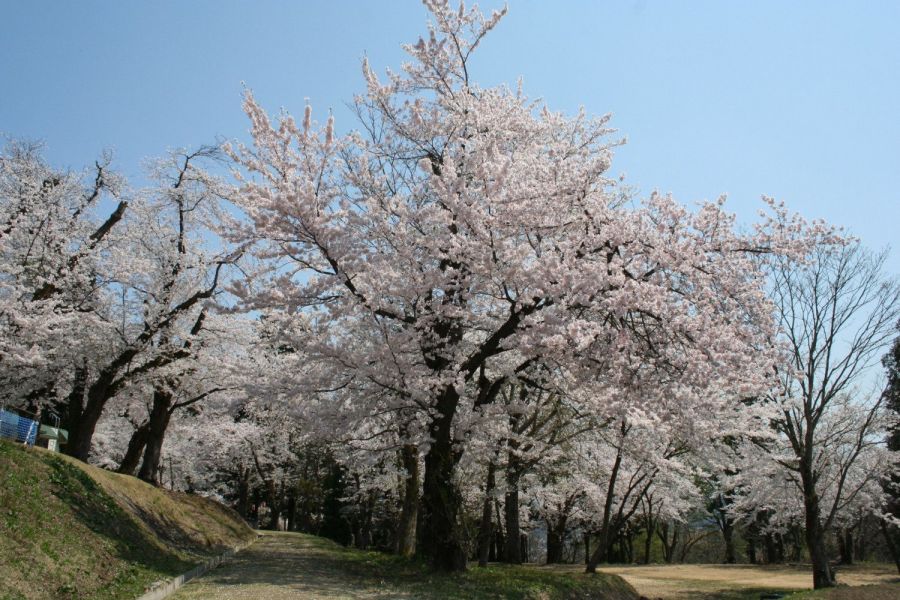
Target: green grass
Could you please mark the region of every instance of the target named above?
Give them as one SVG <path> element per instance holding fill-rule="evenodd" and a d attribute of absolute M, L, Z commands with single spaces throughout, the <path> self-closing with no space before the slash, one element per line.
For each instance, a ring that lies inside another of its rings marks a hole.
<path fill-rule="evenodd" d="M 137 597 L 152 582 L 174 576 L 190 569 L 205 557 L 215 554 L 252 536 L 249 528 L 233 519 L 229 529 L 212 540 L 207 537 L 198 538 L 188 517 L 202 518 L 204 512 L 219 513 L 209 518 L 225 523 L 231 518 L 225 511 L 199 501 L 192 504 L 130 477 L 96 473 L 102 484 L 89 474 L 101 471 L 70 459 L 36 449 L 28 450 L 7 441 L 0 442 L 0 600 L 75 600 L 79 599 L 114 600 Z M 178 519 L 153 508 L 154 502 L 164 509 L 168 503 L 184 508 L 184 519 Z"/>
<path fill-rule="evenodd" d="M 559 573 L 522 566 L 494 565 L 484 568 L 472 566 L 465 573 L 445 574 L 432 572 L 423 562 L 377 552 L 366 552 L 342 547 L 328 540 L 307 536 L 316 547 L 330 554 L 345 565 L 345 571 L 376 582 L 382 580 L 419 598 L 428 598 L 454 600 L 479 600 L 498 599 L 521 600 L 576 600 L 581 599 L 632 600 L 639 597 L 633 588 L 618 576 L 600 573 L 591 575 L 583 573 Z"/>
<path fill-rule="evenodd" d="M 893 600 L 900 597 L 900 582 L 853 587 L 841 586 L 834 588 L 822 590 L 798 592 L 789 596 L 787 600 Z"/>

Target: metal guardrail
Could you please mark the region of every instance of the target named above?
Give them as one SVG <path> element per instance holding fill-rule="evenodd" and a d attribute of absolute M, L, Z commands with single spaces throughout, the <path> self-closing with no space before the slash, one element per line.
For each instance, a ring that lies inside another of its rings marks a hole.
<path fill-rule="evenodd" d="M 24 417 L 5 409 L 0 409 L 0 437 L 11 439 L 33 446 L 36 440 L 39 428 L 38 422 L 30 418 Z"/>

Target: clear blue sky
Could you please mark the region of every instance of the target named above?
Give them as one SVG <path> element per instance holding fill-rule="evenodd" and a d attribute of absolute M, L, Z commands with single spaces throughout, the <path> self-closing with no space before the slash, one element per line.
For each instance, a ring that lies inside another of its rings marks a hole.
<path fill-rule="evenodd" d="M 613 113 L 613 123 L 630 142 L 618 152 L 613 168 L 643 193 L 669 190 L 686 203 L 728 193 L 731 208 L 747 219 L 754 214 L 760 194 L 774 195 L 805 215 L 844 225 L 875 249 L 895 241 L 900 212 L 900 2 L 576 1 L 510 0 L 510 14 L 485 42 L 474 66 L 475 78 L 484 85 L 524 79 L 526 92 L 545 99 L 552 108 L 573 111 L 583 104 L 589 113 Z M 114 148 L 120 170 L 134 176 L 143 157 L 161 154 L 169 147 L 197 145 L 220 137 L 246 138 L 247 123 L 240 109 L 242 81 L 274 112 L 282 106 L 299 115 L 308 96 L 321 120 L 328 108 L 334 109 L 340 130 L 354 127 L 345 105 L 361 87 L 359 61 L 365 53 L 379 71 L 404 60 L 399 43 L 414 40 L 424 29 L 426 12 L 417 0 L 349 1 L 208 0 L 135 2 L 88 0 L 0 0 L 0 133 L 45 140 L 52 163 L 75 167 L 90 163 L 104 148 Z M 900 247 L 891 253 L 890 270 L 900 273 Z"/>

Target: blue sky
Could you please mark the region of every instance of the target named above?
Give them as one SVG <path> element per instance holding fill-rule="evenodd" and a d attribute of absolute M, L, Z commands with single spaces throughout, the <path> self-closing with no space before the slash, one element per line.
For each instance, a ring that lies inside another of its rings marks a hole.
<path fill-rule="evenodd" d="M 900 218 L 900 48 L 896 28 L 900 20 L 900 2 L 576 1 L 510 0 L 510 14 L 486 40 L 474 63 L 474 78 L 485 86 L 524 78 L 525 92 L 545 99 L 552 108 L 573 111 L 583 105 L 590 114 L 613 113 L 613 124 L 628 140 L 612 166 L 644 195 L 657 188 L 687 203 L 729 193 L 729 205 L 746 221 L 757 211 L 760 194 L 773 195 L 805 215 L 844 225 L 875 249 L 893 243 Z M 89 163 L 106 147 L 115 150 L 118 169 L 134 177 L 144 157 L 158 155 L 170 147 L 199 145 L 219 138 L 246 138 L 247 122 L 240 108 L 243 81 L 272 112 L 283 106 L 299 116 L 308 96 L 320 120 L 333 108 L 339 130 L 355 126 L 345 105 L 361 87 L 360 59 L 365 54 L 379 71 L 404 60 L 400 42 L 414 41 L 423 30 L 427 13 L 417 0 L 351 1 L 200 0 L 147 2 L 6 0 L 0 25 L 0 133 L 44 140 L 52 163 L 76 168 Z M 890 271 L 900 273 L 900 249 L 892 251 Z M 481 2 L 489 10 L 501 3 Z"/>

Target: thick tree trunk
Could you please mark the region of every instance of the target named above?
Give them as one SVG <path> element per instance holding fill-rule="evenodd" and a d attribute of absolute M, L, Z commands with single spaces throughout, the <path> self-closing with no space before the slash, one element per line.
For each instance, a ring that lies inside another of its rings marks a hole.
<path fill-rule="evenodd" d="M 805 528 L 807 547 L 812 565 L 814 590 L 835 586 L 835 581 L 829 563 L 824 541 L 825 532 L 822 530 L 820 500 L 816 491 L 812 471 L 808 468 L 801 468 L 801 476 L 804 494 L 805 522 Z"/>
<path fill-rule="evenodd" d="M 297 500 L 293 493 L 287 498 L 286 531 L 296 531 L 297 504 Z"/>
<path fill-rule="evenodd" d="M 563 552 L 565 535 L 567 523 L 568 514 L 562 514 L 556 522 L 547 521 L 547 564 L 555 564 L 563 561 Z"/>
<path fill-rule="evenodd" d="M 149 428 L 144 456 L 138 475 L 142 480 L 155 485 L 159 485 L 159 471 L 162 449 L 167 428 L 170 421 L 172 404 L 174 399 L 170 391 L 162 389 L 154 389 L 153 404 L 148 423 Z"/>
<path fill-rule="evenodd" d="M 452 423 L 459 399 L 455 387 L 449 386 L 443 390 L 436 407 L 437 414 L 430 423 L 429 432 L 432 442 L 426 455 L 422 497 L 423 529 L 420 550 L 428 559 L 433 568 L 442 571 L 463 571 L 467 567 L 462 536 L 457 524 L 460 505 L 460 498 L 453 481 L 454 469 L 458 459 L 453 450 Z"/>
<path fill-rule="evenodd" d="M 105 406 L 110 397 L 110 389 L 114 375 L 105 371 L 88 389 L 85 405 L 78 418 L 69 431 L 69 440 L 66 451 L 72 456 L 87 463 L 89 457 L 92 443 L 92 438 Z"/>
<path fill-rule="evenodd" d="M 75 367 L 73 377 L 73 385 L 67 397 L 64 410 L 62 412 L 61 419 L 62 427 L 68 431 L 70 435 L 69 440 L 64 447 L 60 448 L 67 454 L 72 454 L 72 433 L 75 429 L 80 421 L 84 406 L 84 400 L 87 384 L 88 371 L 86 366 L 80 365 Z"/>
<path fill-rule="evenodd" d="M 136 428 L 131 437 L 124 457 L 119 466 L 117 472 L 130 475 L 134 475 L 135 471 L 138 467 L 146 445 L 148 440 L 149 432 L 149 421 Z"/>
<path fill-rule="evenodd" d="M 88 387 L 87 382 L 87 370 L 83 370 L 84 376 L 83 383 L 76 382 L 76 388 L 83 385 L 86 390 L 86 402 L 76 421 L 72 422 L 69 432 L 69 441 L 67 445 L 67 454 L 86 462 L 90 453 L 93 435 L 107 403 L 116 391 L 116 377 L 120 371 L 128 365 L 138 352 L 137 348 L 131 348 L 118 355 L 115 359 L 99 372 L 96 379 Z"/>
<path fill-rule="evenodd" d="M 734 529 L 733 525 L 730 520 L 731 519 L 726 518 L 723 524 L 722 531 L 725 547 L 724 564 L 735 564 L 737 561 L 734 541 L 733 537 Z"/>
<path fill-rule="evenodd" d="M 510 564 L 521 564 L 522 558 L 519 519 L 519 482 L 521 474 L 519 464 L 511 454 L 506 471 L 506 487 L 504 510 L 504 517 L 506 532 L 506 538 L 504 546 L 504 561 Z"/>
<path fill-rule="evenodd" d="M 416 545 L 416 527 L 418 515 L 419 497 L 419 461 L 418 450 L 416 446 L 407 444 L 401 448 L 401 463 L 406 473 L 404 481 L 404 494 L 398 528 L 396 550 L 399 555 L 409 557 L 415 553 Z"/>
<path fill-rule="evenodd" d="M 492 513 L 493 495 L 496 484 L 496 476 L 495 478 L 496 465 L 492 460 L 488 465 L 481 519 L 479 527 L 478 544 L 478 567 L 487 567 L 490 556 L 491 545 L 493 537 L 493 524 Z"/>

